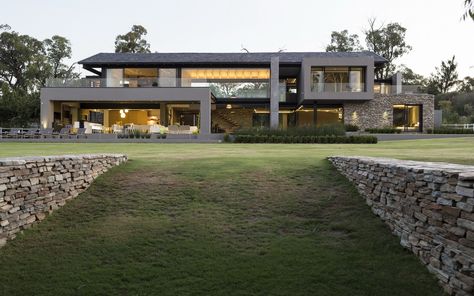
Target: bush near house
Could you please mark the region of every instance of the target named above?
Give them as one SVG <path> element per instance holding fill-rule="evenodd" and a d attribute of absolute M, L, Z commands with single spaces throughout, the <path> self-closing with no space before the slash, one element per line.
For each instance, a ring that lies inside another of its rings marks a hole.
<path fill-rule="evenodd" d="M 359 127 L 357 125 L 351 124 L 345 124 L 345 130 L 348 132 L 354 132 L 359 131 Z"/>
<path fill-rule="evenodd" d="M 275 129 L 271 129 L 266 127 L 262 128 L 254 128 L 242 129 L 235 132 L 234 135 L 248 135 L 271 136 L 327 136 L 331 135 L 340 136 L 344 136 L 346 131 L 346 130 L 343 124 L 329 124 L 315 127 L 310 126 L 306 127 L 290 127 L 285 129 L 281 128 Z"/>
<path fill-rule="evenodd" d="M 432 134 L 474 134 L 474 130 L 470 129 L 458 129 L 443 127 L 439 128 L 431 129 L 427 129 L 427 133 Z"/>
<path fill-rule="evenodd" d="M 236 135 L 234 139 L 234 143 L 310 143 L 333 144 L 343 143 L 346 144 L 373 144 L 377 143 L 377 138 L 374 136 L 338 136 L 334 135 L 318 136 L 314 136 L 272 135 Z"/>
<path fill-rule="evenodd" d="M 395 128 L 389 127 L 385 127 L 387 128 L 371 128 L 365 129 L 365 133 L 366 132 L 373 134 L 388 134 L 401 133 L 401 130 Z"/>

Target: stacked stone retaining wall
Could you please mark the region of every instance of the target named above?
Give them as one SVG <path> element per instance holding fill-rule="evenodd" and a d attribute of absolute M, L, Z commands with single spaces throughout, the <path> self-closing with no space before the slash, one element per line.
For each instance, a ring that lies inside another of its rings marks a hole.
<path fill-rule="evenodd" d="M 417 255 L 430 271 L 434 273 L 448 294 L 453 295 L 474 295 L 474 166 L 467 166 L 444 163 L 422 162 L 380 158 L 360 157 L 335 157 L 328 158 L 340 172 L 353 182 L 372 210 L 374 214 L 380 217 L 401 240 L 401 245 L 407 248 Z"/>
<path fill-rule="evenodd" d="M 127 161 L 127 156 L 116 154 L 97 154 L 93 155 L 80 155 L 10 158 L 0 158 L 0 246 L 4 245 L 9 239 L 13 239 L 18 232 L 45 218 L 47 214 L 65 204 L 67 200 L 75 197 L 88 188 L 94 179 L 112 167 Z"/>

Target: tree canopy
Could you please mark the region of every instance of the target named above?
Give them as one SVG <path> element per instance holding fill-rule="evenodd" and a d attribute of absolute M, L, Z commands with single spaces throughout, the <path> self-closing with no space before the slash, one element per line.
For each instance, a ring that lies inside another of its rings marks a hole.
<path fill-rule="evenodd" d="M 347 52 L 360 51 L 363 49 L 359 41 L 359 36 L 356 34 L 349 34 L 348 30 L 344 30 L 339 32 L 335 31 L 331 32 L 331 40 L 330 44 L 326 48 L 326 52 Z"/>
<path fill-rule="evenodd" d="M 115 53 L 150 53 L 150 44 L 142 37 L 147 35 L 147 30 L 143 26 L 139 25 L 133 25 L 130 32 L 123 35 L 117 35 L 115 42 Z"/>
<path fill-rule="evenodd" d="M 377 69 L 376 74 L 377 79 L 385 79 L 390 77 L 395 70 L 396 66 L 394 61 L 411 51 L 412 47 L 406 43 L 405 36 L 407 29 L 402 26 L 398 23 L 390 23 L 384 26 L 376 26 L 376 19 L 369 19 L 369 27 L 365 32 L 365 38 L 368 50 L 372 51 L 388 60 L 388 63 L 383 68 Z"/>
<path fill-rule="evenodd" d="M 453 89 L 453 88 L 458 82 L 457 62 L 455 60 L 455 55 L 450 60 L 442 61 L 440 67 L 436 67 L 436 72 L 432 74 L 430 78 L 428 83 L 428 87 L 431 93 L 437 94 L 442 93 L 446 93 Z"/>
<path fill-rule="evenodd" d="M 474 20 L 474 2 L 473 4 L 472 0 L 465 0 L 464 5 L 465 3 L 465 12 L 463 16 L 463 19 L 472 18 L 470 19 Z"/>
<path fill-rule="evenodd" d="M 76 77 L 79 75 L 74 72 L 74 67 L 64 64 L 64 60 L 71 57 L 71 49 L 69 41 L 65 38 L 60 36 L 54 36 L 50 39 L 42 41 L 30 36 L 21 34 L 12 30 L 10 26 L 0 24 L 0 126 L 25 126 L 33 122 L 37 122 L 39 118 L 39 111 L 40 107 L 39 96 L 39 90 L 45 83 L 47 78 L 55 77 L 62 78 Z"/>

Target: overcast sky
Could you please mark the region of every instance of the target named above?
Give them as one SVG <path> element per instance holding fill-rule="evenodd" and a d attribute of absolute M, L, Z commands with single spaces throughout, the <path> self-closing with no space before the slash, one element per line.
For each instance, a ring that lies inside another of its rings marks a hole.
<path fill-rule="evenodd" d="M 397 62 L 406 64 L 420 74 L 429 75 L 440 62 L 456 55 L 459 65 L 460 78 L 469 75 L 474 77 L 474 21 L 461 21 L 464 0 L 400 0 L 396 1 L 372 0 L 323 0 L 229 0 L 166 0 L 123 0 L 1 0 L 0 23 L 9 24 L 13 30 L 42 39 L 58 34 L 67 37 L 72 44 L 74 62 L 100 52 L 113 52 L 115 36 L 127 32 L 133 24 L 142 24 L 148 31 L 146 38 L 151 44 L 152 51 L 165 52 L 239 52 L 242 45 L 252 52 L 285 50 L 290 51 L 323 51 L 330 40 L 330 31 L 347 29 L 352 33 L 362 34 L 363 29 L 367 27 L 368 18 L 375 17 L 382 22 L 398 22 L 407 28 L 407 40 L 414 50 Z"/>

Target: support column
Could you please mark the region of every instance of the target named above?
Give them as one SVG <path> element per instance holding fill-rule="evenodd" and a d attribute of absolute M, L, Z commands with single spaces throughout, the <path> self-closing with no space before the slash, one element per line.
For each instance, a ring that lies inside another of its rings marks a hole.
<path fill-rule="evenodd" d="M 315 100 L 313 103 L 313 124 L 316 128 L 317 124 L 317 103 Z"/>
<path fill-rule="evenodd" d="M 160 124 L 166 126 L 168 125 L 168 119 L 167 108 L 166 103 L 160 103 Z"/>
<path fill-rule="evenodd" d="M 54 102 L 44 98 L 41 98 L 40 101 L 41 101 L 40 112 L 40 122 L 41 128 L 52 128 L 53 119 L 54 111 Z"/>
<path fill-rule="evenodd" d="M 402 92 L 402 76 L 401 72 L 396 72 L 392 77 L 392 87 L 395 94 L 401 94 Z"/>
<path fill-rule="evenodd" d="M 270 72 L 271 76 L 270 83 L 271 84 L 270 103 L 270 128 L 274 129 L 278 128 L 279 124 L 279 56 L 275 56 L 271 58 Z"/>
<path fill-rule="evenodd" d="M 211 101 L 210 96 L 209 98 L 201 100 L 200 103 L 200 134 L 203 135 L 209 135 L 211 132 Z"/>

